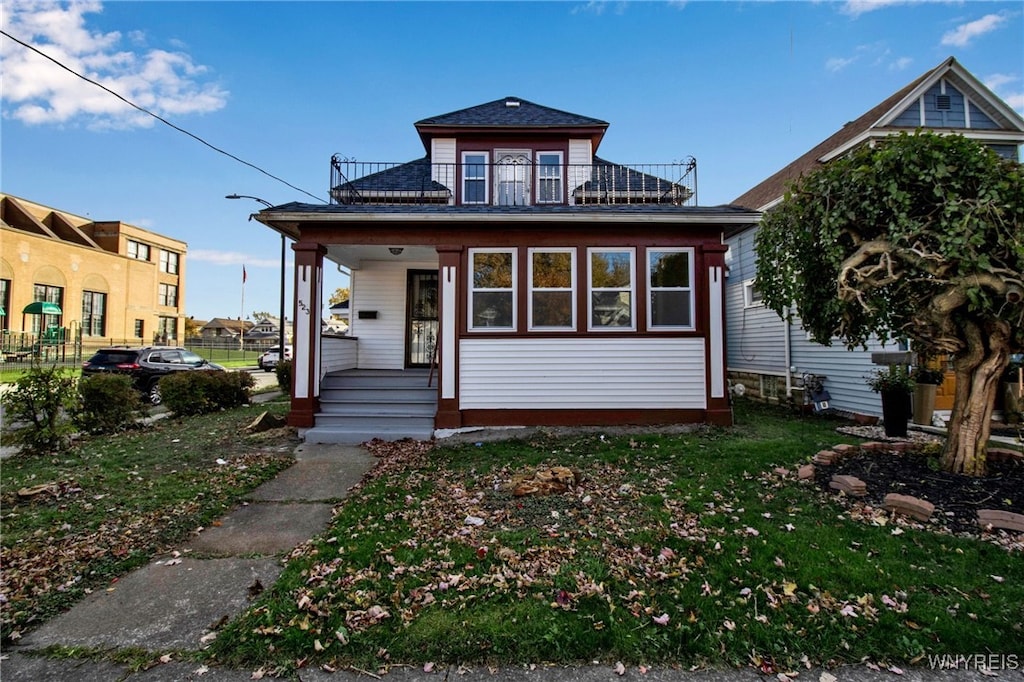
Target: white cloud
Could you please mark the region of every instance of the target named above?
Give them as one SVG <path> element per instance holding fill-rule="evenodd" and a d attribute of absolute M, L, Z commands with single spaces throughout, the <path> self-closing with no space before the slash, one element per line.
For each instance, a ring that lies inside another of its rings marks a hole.
<path fill-rule="evenodd" d="M 18 39 L 35 47 L 58 62 L 119 94 L 126 99 L 159 115 L 185 115 L 219 110 L 226 105 L 228 93 L 212 82 L 204 82 L 207 68 L 196 64 L 186 52 L 147 48 L 145 32 L 133 30 L 125 37 L 119 32 L 102 33 L 87 28 L 87 15 L 102 12 L 102 4 L 95 0 L 84 0 L 63 4 L 50 0 L 16 0 L 5 7 L 5 31 Z M 0 42 L 0 58 L 3 62 L 4 82 L 2 101 L 5 115 L 31 125 L 84 123 L 92 128 L 148 127 L 155 123 L 154 119 L 14 41 L 4 38 Z"/>
<path fill-rule="evenodd" d="M 1024 115 L 1024 92 L 1020 92 L 1020 77 L 1008 74 L 997 73 L 988 76 L 983 79 L 984 84 L 1006 102 L 1009 106 L 1022 115 Z"/>
<path fill-rule="evenodd" d="M 848 0 L 842 5 L 841 12 L 856 17 L 862 14 L 890 7 L 895 5 L 912 4 L 914 0 Z"/>
<path fill-rule="evenodd" d="M 1008 18 L 1002 14 L 989 14 L 979 19 L 963 24 L 944 34 L 941 40 L 941 45 L 961 48 L 965 47 L 975 39 L 999 28 Z"/>
<path fill-rule="evenodd" d="M 280 268 L 280 259 L 258 258 L 248 254 L 237 252 L 216 250 L 196 249 L 188 252 L 187 257 L 190 262 L 203 262 L 221 266 L 236 266 L 243 265 L 247 268 Z"/>
<path fill-rule="evenodd" d="M 901 71 L 905 70 L 911 66 L 913 62 L 913 59 L 909 57 L 901 57 L 903 58 L 898 58 L 889 64 L 889 69 L 895 71 Z"/>
<path fill-rule="evenodd" d="M 825 66 L 828 71 L 833 72 L 841 71 L 853 63 L 857 61 L 857 57 L 844 58 L 838 57 L 834 57 L 827 60 Z"/>

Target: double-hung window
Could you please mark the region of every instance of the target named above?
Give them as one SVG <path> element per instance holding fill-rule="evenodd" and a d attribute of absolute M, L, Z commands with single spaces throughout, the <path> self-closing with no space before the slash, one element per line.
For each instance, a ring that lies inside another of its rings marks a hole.
<path fill-rule="evenodd" d="M 542 331 L 551 330 L 574 330 L 576 326 L 576 298 L 574 288 L 576 277 L 575 248 L 531 248 L 529 252 L 528 274 L 530 285 L 529 308 L 529 329 Z"/>
<path fill-rule="evenodd" d="M 488 204 L 488 155 L 484 152 L 465 152 L 462 156 L 462 204 Z"/>
<path fill-rule="evenodd" d="M 469 329 L 475 331 L 509 331 L 515 329 L 516 313 L 515 297 L 516 263 L 516 251 L 509 249 L 469 249 L 469 302 L 470 310 Z"/>
<path fill-rule="evenodd" d="M 174 285 L 159 283 L 158 302 L 160 306 L 176 307 L 178 303 L 178 287 Z"/>
<path fill-rule="evenodd" d="M 150 259 L 150 248 L 148 244 L 143 243 L 132 240 L 127 240 L 127 255 L 129 258 L 147 261 Z"/>
<path fill-rule="evenodd" d="M 694 328 L 693 248 L 659 248 L 647 250 L 648 272 L 648 328 L 655 329 L 689 330 Z"/>
<path fill-rule="evenodd" d="M 562 154 L 558 152 L 538 152 L 536 166 L 537 186 L 537 203 L 562 203 L 563 174 Z"/>
<path fill-rule="evenodd" d="M 594 331 L 605 330 L 629 331 L 635 329 L 635 248 L 590 248 L 588 253 L 589 309 L 589 329 Z"/>
<path fill-rule="evenodd" d="M 178 274 L 179 268 L 179 253 L 161 250 L 160 253 L 160 271 L 169 274 Z"/>
<path fill-rule="evenodd" d="M 62 308 L 64 300 L 63 297 L 64 288 L 58 286 L 43 284 L 33 284 L 33 302 L 41 301 L 53 303 Z M 31 315 L 31 331 L 37 335 L 48 329 L 61 326 L 61 315 L 55 314 Z"/>

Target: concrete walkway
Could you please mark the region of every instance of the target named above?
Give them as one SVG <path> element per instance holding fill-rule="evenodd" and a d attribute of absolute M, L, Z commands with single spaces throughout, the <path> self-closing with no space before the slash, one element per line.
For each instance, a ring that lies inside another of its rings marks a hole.
<path fill-rule="evenodd" d="M 301 444 L 295 451 L 295 464 L 254 491 L 245 503 L 197 535 L 179 550 L 127 575 L 102 592 L 94 592 L 63 615 L 54 618 L 5 651 L 0 662 L 0 678 L 5 682 L 20 680 L 191 680 L 198 665 L 159 666 L 157 670 L 132 675 L 124 665 L 52 659 L 32 654 L 51 646 L 80 647 L 103 650 L 128 649 L 198 651 L 215 626 L 244 612 L 254 594 L 272 585 L 282 570 L 285 556 L 295 547 L 325 530 L 332 516 L 332 509 L 372 467 L 375 459 L 361 446 Z M 204 680 L 249 680 L 251 672 L 215 670 L 202 676 Z"/>

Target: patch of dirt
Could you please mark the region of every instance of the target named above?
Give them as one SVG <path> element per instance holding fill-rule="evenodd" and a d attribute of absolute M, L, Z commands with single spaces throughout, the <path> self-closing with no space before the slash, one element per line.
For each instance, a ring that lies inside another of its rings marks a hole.
<path fill-rule="evenodd" d="M 1024 461 L 1018 459 L 988 463 L 988 474 L 982 478 L 947 473 L 939 470 L 937 455 L 910 451 L 905 453 L 889 452 L 864 452 L 844 458 L 832 466 L 816 466 L 815 483 L 828 493 L 835 493 L 829 487 L 832 476 L 838 474 L 855 476 L 866 484 L 867 496 L 859 500 L 880 508 L 887 493 L 897 493 L 923 499 L 935 505 L 935 511 L 928 525 L 953 533 L 978 535 L 981 530 L 977 521 L 977 510 L 982 509 L 995 509 L 1024 514 Z"/>

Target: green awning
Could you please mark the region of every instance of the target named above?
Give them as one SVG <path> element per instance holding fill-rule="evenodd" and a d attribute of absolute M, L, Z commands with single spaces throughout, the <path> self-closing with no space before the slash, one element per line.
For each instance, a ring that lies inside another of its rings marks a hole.
<path fill-rule="evenodd" d="M 44 301 L 36 301 L 26 306 L 23 310 L 23 314 L 52 315 L 62 315 L 62 310 L 57 304 Z"/>

